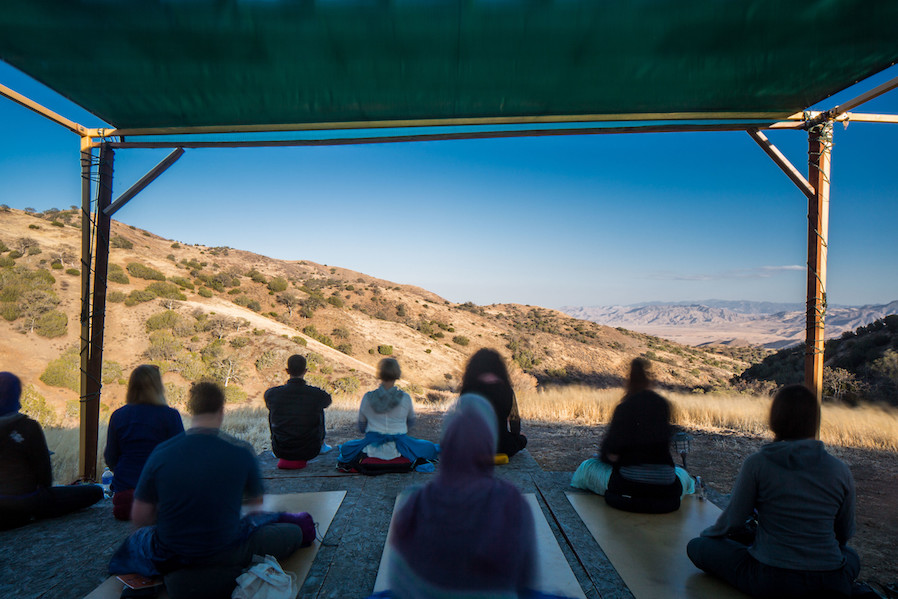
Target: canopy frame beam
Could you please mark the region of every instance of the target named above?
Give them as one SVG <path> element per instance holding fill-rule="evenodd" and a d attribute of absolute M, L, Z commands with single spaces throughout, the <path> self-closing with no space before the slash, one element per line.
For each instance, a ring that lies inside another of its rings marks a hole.
<path fill-rule="evenodd" d="M 816 190 L 800 172 L 768 138 L 756 129 L 749 129 L 748 133 L 752 138 L 768 155 L 805 195 L 809 200 L 815 198 L 816 194 Z"/>
<path fill-rule="evenodd" d="M 103 214 L 107 217 L 111 217 L 120 209 L 157 178 L 171 166 L 183 155 L 184 151 L 182 147 L 178 147 L 152 169 L 111 204 L 103 210 Z"/>

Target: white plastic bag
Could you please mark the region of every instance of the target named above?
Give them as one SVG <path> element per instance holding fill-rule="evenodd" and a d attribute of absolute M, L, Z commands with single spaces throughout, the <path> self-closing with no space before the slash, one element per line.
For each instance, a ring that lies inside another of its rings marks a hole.
<path fill-rule="evenodd" d="M 232 599 L 295 599 L 298 592 L 295 574 L 285 572 L 273 556 L 269 555 L 264 557 L 254 556 L 254 564 L 236 579 L 237 585 L 232 594 Z"/>

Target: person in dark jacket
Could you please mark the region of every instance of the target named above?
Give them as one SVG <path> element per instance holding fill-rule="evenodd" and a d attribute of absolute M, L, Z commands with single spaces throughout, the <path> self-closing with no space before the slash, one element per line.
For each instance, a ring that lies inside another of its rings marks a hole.
<path fill-rule="evenodd" d="M 527 446 L 527 437 L 521 433 L 521 420 L 507 367 L 499 353 L 491 349 L 483 348 L 474 353 L 467 364 L 463 377 L 460 394 L 472 393 L 480 395 L 489 401 L 496 413 L 499 436 L 497 453 L 506 454 L 509 458 Z"/>
<path fill-rule="evenodd" d="M 605 496 L 606 502 L 613 507 L 627 511 L 658 513 L 670 512 L 679 508 L 680 500 L 683 495 L 694 491 L 694 482 L 686 471 L 675 466 L 670 453 L 670 443 L 672 431 L 670 407 L 666 399 L 651 390 L 652 383 L 648 371 L 649 363 L 638 357 L 632 363 L 625 396 L 616 407 L 601 447 L 598 459 L 592 458 L 583 462 L 573 476 L 572 485 Z"/>
<path fill-rule="evenodd" d="M 0 372 L 0 531 L 27 524 L 33 519 L 58 517 L 92 505 L 103 498 L 103 489 L 97 485 L 83 485 L 53 486 L 50 455 L 40 424 L 20 412 L 21 382 L 17 376 L 8 372 Z"/>
<path fill-rule="evenodd" d="M 126 404 L 113 412 L 109 421 L 104 457 L 107 464 L 115 473 L 111 488 L 113 492 L 113 514 L 116 519 L 127 521 L 130 517 L 133 495 L 145 463 L 155 447 L 164 441 L 185 431 L 178 411 L 166 405 L 164 390 L 159 368 L 154 365 L 140 365 L 131 372 L 126 393 Z"/>
<path fill-rule="evenodd" d="M 855 484 L 850 470 L 842 461 L 828 454 L 822 442 L 816 439 L 820 421 L 820 407 L 815 394 L 801 384 L 781 388 L 771 404 L 770 425 L 774 440 L 746 459 L 736 479 L 730 502 L 716 523 L 687 544 L 687 554 L 696 567 L 721 578 L 741 591 L 755 597 L 790 597 L 849 596 L 860 569 L 859 555 L 846 544 L 855 532 Z M 746 522 L 756 517 L 757 523 L 755 535 L 746 534 Z"/>
<path fill-rule="evenodd" d="M 268 389 L 264 395 L 265 403 L 269 410 L 269 420 L 271 435 L 272 451 L 279 460 L 279 468 L 300 468 L 305 466 L 305 462 L 314 458 L 321 452 L 326 434 L 324 410 L 333 402 L 330 395 L 322 389 L 308 385 L 304 380 L 306 369 L 306 359 L 300 355 L 293 355 L 288 358 L 287 364 L 288 382 L 284 385 Z"/>

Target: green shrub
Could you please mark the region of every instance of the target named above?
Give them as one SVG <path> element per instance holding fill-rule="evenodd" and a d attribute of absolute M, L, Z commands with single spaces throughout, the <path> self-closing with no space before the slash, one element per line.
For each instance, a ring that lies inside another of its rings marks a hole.
<path fill-rule="evenodd" d="M 332 305 L 338 308 L 343 308 L 344 304 L 343 300 L 338 297 L 334 296 L 332 296 L 326 299 L 327 303 Z"/>
<path fill-rule="evenodd" d="M 181 247 L 181 245 L 177 242 L 173 242 L 170 247 L 174 249 L 180 249 Z"/>
<path fill-rule="evenodd" d="M 21 258 L 23 255 L 23 253 L 17 250 L 13 250 L 8 254 L 8 258 L 13 259 L 13 260 Z"/>
<path fill-rule="evenodd" d="M 198 289 L 197 293 L 201 296 L 206 298 L 210 298 L 213 296 L 213 292 L 208 288 L 206 287 L 202 287 Z"/>
<path fill-rule="evenodd" d="M 429 354 L 433 352 L 432 351 L 430 348 L 424 349 L 425 353 Z"/>
<path fill-rule="evenodd" d="M 276 293 L 285 291 L 287 288 L 287 280 L 282 277 L 277 276 L 269 280 L 267 285 L 269 290 Z"/>
<path fill-rule="evenodd" d="M 267 284 L 268 282 L 265 276 L 260 272 L 254 269 L 253 269 L 246 274 L 247 278 L 248 277 L 253 281 L 257 283 L 263 284 Z"/>
<path fill-rule="evenodd" d="M 360 388 L 360 382 L 358 378 L 354 376 L 340 377 L 332 382 L 333 391 L 345 394 L 355 394 Z"/>
<path fill-rule="evenodd" d="M 45 398 L 35 389 L 33 385 L 28 385 L 23 388 L 21 396 L 21 411 L 40 423 L 43 427 L 51 427 L 57 425 L 59 421 L 58 416 L 52 406 L 47 403 Z"/>
<path fill-rule="evenodd" d="M 223 388 L 226 403 L 237 403 L 245 401 L 249 394 L 237 386 L 233 384 Z"/>
<path fill-rule="evenodd" d="M 150 332 L 163 329 L 171 329 L 178 322 L 179 317 L 176 311 L 171 310 L 167 310 L 155 314 L 149 317 L 146 322 L 146 328 L 147 332 Z"/>
<path fill-rule="evenodd" d="M 129 284 L 130 280 L 122 268 L 122 267 L 117 264 L 110 263 L 108 267 L 107 281 L 122 284 Z"/>
<path fill-rule="evenodd" d="M 157 297 L 155 293 L 145 290 L 132 290 L 123 303 L 127 306 L 132 306 L 152 300 Z"/>
<path fill-rule="evenodd" d="M 194 284 L 188 279 L 184 277 L 177 276 L 169 278 L 171 282 L 183 288 L 188 289 L 192 291 L 195 289 Z"/>
<path fill-rule="evenodd" d="M 276 364 L 279 359 L 279 352 L 272 350 L 265 350 L 255 362 L 255 366 L 258 371 L 262 371 Z"/>
<path fill-rule="evenodd" d="M 116 235 L 112 238 L 110 242 L 111 247 L 115 248 L 126 249 L 133 249 L 133 243 L 127 239 L 121 236 Z"/>
<path fill-rule="evenodd" d="M 51 226 L 60 227 L 64 227 L 64 223 L 61 222 L 57 220 L 51 221 Z"/>
<path fill-rule="evenodd" d="M 53 338 L 65 335 L 67 328 L 67 315 L 57 310 L 52 310 L 40 315 L 36 320 L 34 327 L 35 332 L 42 337 Z"/>
<path fill-rule="evenodd" d="M 352 344 L 343 342 L 337 345 L 336 349 L 341 352 L 347 355 L 352 355 Z"/>
<path fill-rule="evenodd" d="M 250 344 L 250 339 L 247 337 L 239 336 L 230 340 L 231 346 L 237 349 L 245 347 Z"/>
<path fill-rule="evenodd" d="M 459 335 L 452 338 L 453 342 L 460 346 L 468 346 L 470 342 L 468 338 L 464 336 Z"/>
<path fill-rule="evenodd" d="M 0 305 L 0 315 L 6 320 L 11 322 L 15 320 L 21 316 L 21 312 L 17 304 L 10 302 L 5 302 Z"/>
<path fill-rule="evenodd" d="M 165 281 L 165 275 L 159 271 L 140 263 L 135 262 L 127 265 L 127 270 L 131 275 L 141 279 L 159 281 Z"/>
<path fill-rule="evenodd" d="M 390 345 L 380 345 L 377 347 L 377 351 L 380 355 L 384 355 L 388 356 L 393 354 L 393 347 Z"/>
<path fill-rule="evenodd" d="M 182 293 L 177 285 L 163 281 L 157 281 L 150 284 L 146 287 L 146 291 L 152 292 L 152 293 L 161 298 L 180 300 L 186 300 L 186 296 Z"/>
<path fill-rule="evenodd" d="M 15 265 L 15 260 L 8 256 L 0 256 L 0 268 L 6 268 L 11 267 Z"/>
<path fill-rule="evenodd" d="M 61 270 L 64 268 L 63 267 L 62 263 L 58 261 L 55 261 L 51 263 L 51 268 L 55 270 Z"/>
<path fill-rule="evenodd" d="M 74 268 L 70 268 L 65 270 L 66 274 L 73 276 L 78 276 L 81 274 L 79 269 Z"/>
<path fill-rule="evenodd" d="M 347 339 L 349 336 L 349 330 L 344 327 L 335 327 L 332 331 L 333 337 L 340 339 Z"/>
<path fill-rule="evenodd" d="M 128 295 L 120 291 L 113 291 L 108 293 L 107 294 L 107 301 L 113 303 L 120 303 L 124 302 Z"/>
<path fill-rule="evenodd" d="M 39 230 L 40 228 L 38 225 L 34 224 L 29 224 L 28 227 L 30 229 Z"/>
<path fill-rule="evenodd" d="M 290 338 L 293 342 L 301 346 L 307 346 L 307 340 L 303 338 L 298 336 L 294 336 Z"/>
<path fill-rule="evenodd" d="M 187 400 L 187 390 L 183 387 L 170 382 L 164 384 L 166 401 L 171 406 L 175 407 L 184 405 Z"/>

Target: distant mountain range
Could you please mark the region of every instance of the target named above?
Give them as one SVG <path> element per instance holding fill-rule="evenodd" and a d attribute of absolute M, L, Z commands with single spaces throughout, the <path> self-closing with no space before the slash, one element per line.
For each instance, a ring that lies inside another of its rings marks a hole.
<path fill-rule="evenodd" d="M 699 302 L 652 302 L 623 306 L 563 306 L 560 310 L 575 317 L 614 327 L 621 327 L 693 345 L 760 345 L 776 349 L 802 343 L 805 333 L 805 308 L 803 304 L 747 301 L 707 300 Z M 898 314 L 898 299 L 887 304 L 858 306 L 829 305 L 826 317 L 826 338 L 833 338 L 891 314 Z"/>

